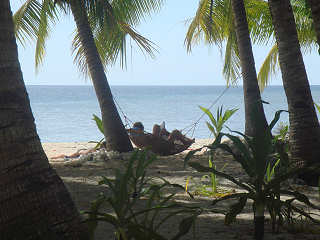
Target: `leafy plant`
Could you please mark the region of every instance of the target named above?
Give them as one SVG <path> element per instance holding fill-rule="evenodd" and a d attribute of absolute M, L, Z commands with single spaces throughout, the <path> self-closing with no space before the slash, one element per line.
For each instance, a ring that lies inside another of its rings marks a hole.
<path fill-rule="evenodd" d="M 290 169 L 285 173 L 277 174 L 268 182 L 266 176 L 268 165 L 274 169 L 272 162 L 272 155 L 275 150 L 272 143 L 272 137 L 270 134 L 271 130 L 279 119 L 282 111 L 277 111 L 274 118 L 271 122 L 266 131 L 254 137 L 250 137 L 238 132 L 233 132 L 243 137 L 244 142 L 237 136 L 224 133 L 220 133 L 212 144 L 207 147 L 213 151 L 216 149 L 223 149 L 232 155 L 235 161 L 239 162 L 246 173 L 251 180 L 243 182 L 238 180 L 234 177 L 223 172 L 217 171 L 216 169 L 203 166 L 197 162 L 189 162 L 190 158 L 198 151 L 202 149 L 201 148 L 188 152 L 184 162 L 200 172 L 212 172 L 219 176 L 227 179 L 246 191 L 239 193 L 234 193 L 213 201 L 213 205 L 221 201 L 232 199 L 238 199 L 238 202 L 232 205 L 225 217 L 225 223 L 229 224 L 235 221 L 237 215 L 240 214 L 250 198 L 253 202 L 254 221 L 255 227 L 255 239 L 259 240 L 263 239 L 264 233 L 264 216 L 266 208 L 278 218 L 278 224 L 282 223 L 284 208 L 290 213 L 294 211 L 316 223 L 320 223 L 319 221 L 315 219 L 302 209 L 293 205 L 294 200 L 300 202 L 308 206 L 316 209 L 320 208 L 311 203 L 305 194 L 295 191 L 290 191 L 281 188 L 281 183 L 286 180 L 292 177 L 310 170 L 309 168 Z M 236 152 L 226 144 L 220 142 L 223 136 L 229 138 L 232 142 L 237 150 Z M 280 199 L 280 194 L 284 194 L 292 198 L 286 200 Z M 316 166 L 318 169 L 320 166 Z"/>
<path fill-rule="evenodd" d="M 184 214 L 189 215 L 180 222 L 177 234 L 169 239 L 176 240 L 188 233 L 193 224 L 200 212 L 197 207 L 187 207 L 173 201 L 174 193 L 165 195 L 163 192 L 166 188 L 178 187 L 184 189 L 179 185 L 170 183 L 164 179 L 160 178 L 155 179 L 146 175 L 146 169 L 156 158 L 148 152 L 144 151 L 135 151 L 131 157 L 125 170 L 122 173 L 118 168 L 115 172 L 115 179 L 105 177 L 98 183 L 106 187 L 106 191 L 102 193 L 91 205 L 90 211 L 86 212 L 89 216 L 87 220 L 90 228 L 92 239 L 96 228 L 99 221 L 106 222 L 114 226 L 115 230 L 116 239 L 129 239 L 150 240 L 154 239 L 159 240 L 167 240 L 164 236 L 159 233 L 159 228 L 169 219 L 179 214 Z M 112 208 L 113 212 L 112 214 L 102 211 L 106 206 Z"/>
<path fill-rule="evenodd" d="M 192 177 L 188 177 L 186 182 L 185 191 L 188 192 L 188 190 L 193 189 L 192 194 L 205 196 L 212 197 L 221 197 L 227 195 L 230 191 L 225 190 L 218 188 L 218 181 L 216 175 L 216 174 L 211 172 L 211 173 L 204 175 L 201 177 L 199 182 L 197 181 Z M 216 169 L 216 166 L 213 161 L 213 155 L 210 153 L 208 161 L 209 163 L 209 168 L 213 168 Z M 222 167 L 221 172 L 228 165 L 227 163 Z M 209 180 L 209 184 L 206 183 L 208 178 Z"/>
<path fill-rule="evenodd" d="M 217 138 L 221 131 L 224 125 L 227 121 L 238 109 L 229 109 L 223 112 L 223 106 L 217 108 L 216 119 L 213 115 L 209 109 L 199 106 L 202 111 L 209 117 L 211 123 L 207 122 L 206 123 L 209 129 L 214 135 Z M 196 183 L 196 188 L 195 193 L 202 195 L 209 196 L 217 196 L 222 194 L 218 194 L 217 188 L 218 182 L 215 173 L 212 172 L 208 175 L 203 175 L 200 180 L 200 183 Z M 209 157 L 208 161 L 209 165 L 209 168 L 213 168 L 216 169 L 216 167 L 213 160 L 215 155 L 215 151 L 211 149 L 209 151 Z M 187 179 L 186 186 L 186 192 L 190 182 L 192 179 L 191 177 Z M 204 179 L 210 179 L 210 185 L 204 184 Z M 222 196 L 227 192 L 223 191 Z M 226 165 L 224 165 L 223 170 Z"/>
<path fill-rule="evenodd" d="M 280 159 L 278 159 L 272 167 L 272 163 L 270 161 L 268 164 L 266 171 L 266 181 L 268 182 L 272 181 L 271 180 L 275 175 L 275 170 L 278 165 L 279 165 L 280 161 Z"/>
<path fill-rule="evenodd" d="M 291 218 L 286 224 L 285 227 L 289 233 L 296 234 L 302 233 L 315 234 L 320 234 L 320 230 L 319 226 L 315 226 L 309 219 L 305 217 L 300 215 L 295 218 Z"/>
<path fill-rule="evenodd" d="M 102 121 L 97 115 L 93 114 L 93 119 L 91 120 L 95 121 L 96 125 L 101 133 L 104 135 L 104 130 Z M 104 140 L 104 136 L 100 141 L 90 141 L 90 143 L 96 143 L 95 149 L 101 148 L 103 145 L 105 138 Z"/>
<path fill-rule="evenodd" d="M 217 108 L 216 119 L 210 111 L 209 109 L 199 106 L 199 107 L 209 118 L 211 122 L 212 123 L 206 122 L 206 123 L 210 131 L 213 133 L 216 138 L 222 130 L 223 127 L 226 122 L 238 109 L 229 109 L 224 112 L 223 111 L 223 106 Z"/>

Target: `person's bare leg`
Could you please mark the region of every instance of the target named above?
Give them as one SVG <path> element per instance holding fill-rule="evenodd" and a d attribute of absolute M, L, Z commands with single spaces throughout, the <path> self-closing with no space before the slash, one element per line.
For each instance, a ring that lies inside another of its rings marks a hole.
<path fill-rule="evenodd" d="M 169 136 L 168 140 L 174 142 L 176 140 L 180 141 L 184 144 L 187 145 L 185 144 L 190 144 L 194 142 L 194 139 L 189 139 L 184 136 L 179 130 L 173 130 Z"/>
<path fill-rule="evenodd" d="M 156 123 L 153 127 L 152 135 L 153 134 L 155 136 L 160 136 L 160 132 L 161 130 L 159 125 L 157 124 Z"/>
<path fill-rule="evenodd" d="M 164 136 L 169 137 L 170 133 L 171 132 L 169 132 L 164 128 L 163 127 L 160 131 L 160 136 Z"/>

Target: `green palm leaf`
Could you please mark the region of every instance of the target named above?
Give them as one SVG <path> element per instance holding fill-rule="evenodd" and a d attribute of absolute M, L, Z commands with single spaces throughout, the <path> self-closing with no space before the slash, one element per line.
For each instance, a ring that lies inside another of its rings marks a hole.
<path fill-rule="evenodd" d="M 269 84 L 271 78 L 277 73 L 278 67 L 278 49 L 276 43 L 271 49 L 269 52 L 262 65 L 260 68 L 258 75 L 258 81 L 260 89 L 260 91 L 263 91 L 265 87 Z"/>
<path fill-rule="evenodd" d="M 241 75 L 240 64 L 234 28 L 233 17 L 230 10 L 230 0 L 214 0 L 212 7 L 212 16 L 210 13 L 211 1 L 207 0 L 200 0 L 198 8 L 194 17 L 191 21 L 185 39 L 185 44 L 188 52 L 190 52 L 193 45 L 198 44 L 203 40 L 207 44 L 214 44 L 219 48 L 224 58 L 223 74 L 226 80 L 227 84 L 236 84 Z M 247 17 L 251 39 L 254 44 L 265 45 L 271 42 L 273 45 L 265 60 L 259 72 L 258 79 L 261 91 L 269 83 L 279 67 L 277 57 L 277 48 L 274 44 L 275 42 L 274 31 L 267 1 L 261 0 L 245 0 Z M 291 0 L 297 25 L 297 30 L 301 46 L 304 53 L 308 53 L 317 48 L 315 31 L 312 26 L 312 20 L 310 17 L 310 9 L 305 8 L 305 2 L 300 0 Z M 211 17 L 210 21 L 207 20 Z"/>
<path fill-rule="evenodd" d="M 131 37 L 143 52 L 153 57 L 156 50 L 156 45 L 133 29 L 143 20 L 154 12 L 159 11 L 164 1 L 162 0 L 118 0 L 110 1 L 88 0 L 84 2 L 87 11 L 90 24 L 95 39 L 96 45 L 104 66 L 114 63 L 120 55 L 120 62 L 123 67 L 126 62 L 126 41 L 127 37 Z M 53 26 L 59 19 L 60 14 L 69 14 L 69 6 L 67 1 L 59 1 L 55 4 L 53 0 L 27 0 L 14 15 L 14 19 L 17 38 L 24 45 L 27 39 L 36 40 L 36 51 L 35 55 L 36 69 L 40 66 L 45 55 L 45 47 L 46 41 Z M 72 47 L 74 55 L 74 61 L 78 66 L 81 72 L 88 75 L 88 71 L 84 56 L 84 49 L 76 32 L 72 43 Z"/>
<path fill-rule="evenodd" d="M 15 30 L 16 36 L 22 45 L 24 45 L 27 39 L 36 41 L 35 63 L 37 69 L 43 60 L 45 53 L 45 44 L 46 40 L 49 36 L 51 30 L 51 26 L 55 24 L 59 19 L 59 12 L 61 9 L 61 7 L 56 6 L 52 0 L 43 0 L 41 3 L 37 0 L 27 0 L 17 11 L 13 17 L 15 25 Z"/>

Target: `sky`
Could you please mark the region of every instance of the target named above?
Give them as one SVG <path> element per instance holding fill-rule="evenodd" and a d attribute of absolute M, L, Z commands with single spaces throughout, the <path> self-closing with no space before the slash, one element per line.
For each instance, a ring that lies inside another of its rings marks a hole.
<path fill-rule="evenodd" d="M 187 26 L 186 21 L 195 15 L 199 0 L 167 0 L 161 10 L 150 17 L 147 17 L 143 23 L 135 28 L 137 31 L 157 45 L 158 52 L 154 59 L 142 54 L 138 46 L 132 41 L 128 40 L 128 55 L 127 69 L 123 69 L 117 64 L 108 68 L 106 72 L 109 84 L 112 85 L 225 85 L 225 80 L 222 75 L 223 62 L 220 52 L 217 47 L 205 45 L 203 42 L 193 48 L 192 53 L 187 53 L 184 43 L 184 39 L 187 31 Z M 33 43 L 26 43 L 24 48 L 18 41 L 19 58 L 23 73 L 25 83 L 28 85 L 91 85 L 89 78 L 86 79 L 79 71 L 74 63 L 71 48 L 71 43 L 75 26 L 72 16 L 65 16 L 54 27 L 46 45 L 46 54 L 44 62 L 37 72 L 35 71 L 34 55 L 35 49 Z M 319 60 L 319 56 L 316 51 L 304 57 L 306 67 L 309 79 L 310 85 L 320 85 L 320 80 L 318 76 Z M 268 51 L 268 47 L 258 47 L 254 46 L 254 53 L 257 72 Z M 13 13 L 17 10 L 21 3 L 21 0 L 10 0 Z M 280 70 L 276 77 L 272 80 L 271 85 L 282 85 Z"/>

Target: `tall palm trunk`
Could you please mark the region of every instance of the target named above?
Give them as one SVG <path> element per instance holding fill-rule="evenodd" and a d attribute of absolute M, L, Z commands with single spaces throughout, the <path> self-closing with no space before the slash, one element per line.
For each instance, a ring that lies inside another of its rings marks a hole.
<path fill-rule="evenodd" d="M 68 192 L 63 183 L 56 173 L 50 166 L 41 145 L 36 129 L 30 105 L 18 59 L 17 47 L 14 34 L 14 29 L 9 0 L 0 0 L 0 7 L 0 239 L 89 239 L 85 229 L 82 225 L 79 214 Z"/>
<path fill-rule="evenodd" d="M 70 0 L 71 11 L 74 17 L 82 45 L 84 46 L 86 59 L 91 77 L 98 100 L 100 106 L 107 149 L 122 152 L 132 151 L 132 146 L 116 107 L 113 98 L 110 87 L 107 80 L 102 63 L 95 44 L 93 36 L 84 7 L 82 0 Z"/>
<path fill-rule="evenodd" d="M 233 0 L 231 1 L 233 13 L 235 18 L 234 21 L 237 40 L 237 44 L 239 51 L 240 60 L 242 72 L 243 80 L 244 101 L 245 107 L 245 134 L 251 136 L 255 136 L 260 133 L 264 133 L 267 127 L 267 123 L 262 104 L 261 97 L 258 84 L 257 77 L 249 32 L 245 9 L 243 0 Z"/>
<path fill-rule="evenodd" d="M 272 21 L 274 26 L 279 53 L 279 59 L 282 76 L 283 84 L 287 98 L 289 112 L 290 130 L 290 153 L 292 161 L 300 165 L 311 164 L 319 162 L 320 150 L 320 129 L 319 124 L 315 110 L 308 80 L 298 39 L 294 17 L 291 5 L 289 0 L 269 0 L 269 6 L 272 17 Z M 317 181 L 316 175 L 309 174 L 303 177 L 308 183 L 314 185 Z"/>
<path fill-rule="evenodd" d="M 234 21 L 238 47 L 243 79 L 243 85 L 245 109 L 245 131 L 246 135 L 258 137 L 264 135 L 268 125 L 265 116 L 260 94 L 252 49 L 247 20 L 245 8 L 243 0 L 231 0 L 231 3 L 234 17 Z M 255 229 L 254 235 L 256 240 L 262 240 L 264 235 L 264 204 L 256 206 L 254 217 Z"/>
<path fill-rule="evenodd" d="M 307 0 L 309 5 L 310 5 L 312 13 L 312 15 L 314 26 L 316 33 L 317 37 L 317 41 L 320 47 L 320 1 L 318 0 Z M 320 54 L 320 49 L 319 52 Z"/>

